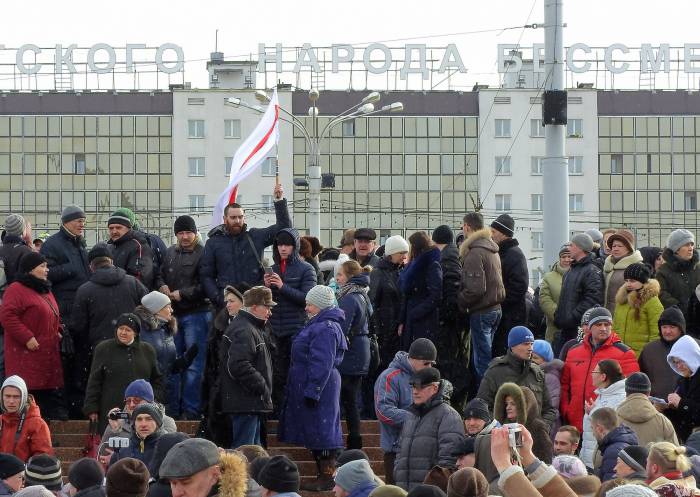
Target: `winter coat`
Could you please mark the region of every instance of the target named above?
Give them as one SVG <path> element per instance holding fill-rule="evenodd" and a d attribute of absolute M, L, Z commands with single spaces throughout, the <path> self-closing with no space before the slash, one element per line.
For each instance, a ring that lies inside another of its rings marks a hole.
<path fill-rule="evenodd" d="M 543 364 L 539 367 L 545 372 L 545 384 L 550 397 L 550 401 L 551 405 L 555 411 L 555 417 L 554 422 L 551 426 L 552 439 L 561 425 L 561 419 L 559 410 L 561 394 L 561 376 L 564 365 L 564 362 L 558 359 L 554 359 L 551 361 Z"/>
<path fill-rule="evenodd" d="M 567 354 L 561 380 L 561 401 L 560 410 L 563 422 L 574 426 L 582 432 L 584 411 L 584 402 L 593 398 L 594 388 L 591 378 L 591 372 L 602 359 L 614 359 L 619 362 L 624 376 L 628 376 L 634 372 L 639 371 L 639 367 L 633 350 L 621 342 L 616 333 L 612 332 L 608 339 L 594 350 L 591 341 L 590 332 L 585 335 L 583 340 L 570 348 Z"/>
<path fill-rule="evenodd" d="M 368 256 L 364 257 L 359 256 L 354 249 L 349 255 L 350 260 L 354 260 L 358 262 L 362 267 L 371 266 L 373 269 L 380 262 L 380 258 L 375 252 L 371 252 Z"/>
<path fill-rule="evenodd" d="M 169 247 L 164 254 L 156 287 L 159 288 L 163 285 L 167 285 L 171 292 L 178 290 L 182 299 L 178 301 L 172 300 L 172 306 L 177 317 L 187 314 L 206 311 L 210 308 L 203 291 L 199 275 L 199 262 L 205 248 L 197 241 L 192 249 L 187 250 L 176 244 Z"/>
<path fill-rule="evenodd" d="M 659 317 L 663 311 L 663 306 L 658 297 L 660 289 L 657 279 L 650 279 L 641 289 L 629 292 L 624 284 L 617 292 L 615 309 L 613 321 L 613 328 L 623 342 L 629 346 L 639 355 L 643 347 L 657 336 L 659 331 L 658 324 Z"/>
<path fill-rule="evenodd" d="M 73 235 L 62 226 L 58 232 L 48 237 L 42 246 L 40 252 L 47 259 L 49 270 L 48 277 L 52 284 L 52 291 L 59 305 L 59 310 L 63 320 L 68 324 L 76 292 L 81 285 L 89 280 L 91 274 L 89 266 L 84 237 L 77 237 Z"/>
<path fill-rule="evenodd" d="M 517 239 L 512 238 L 499 242 L 499 254 L 501 261 L 503 283 L 505 290 L 505 298 L 501 304 L 503 315 L 498 329 L 508 333 L 512 327 L 526 324 L 526 314 L 525 297 L 529 284 L 529 273 L 525 256 L 519 246 Z"/>
<path fill-rule="evenodd" d="M 73 497 L 106 497 L 106 490 L 101 484 L 90 487 L 85 488 L 77 492 Z M 168 491 L 170 488 L 169 483 L 168 485 Z"/>
<path fill-rule="evenodd" d="M 409 360 L 407 352 L 398 351 L 388 369 L 382 372 L 375 382 L 374 389 L 375 410 L 380 428 L 380 444 L 383 452 L 398 452 L 400 439 L 399 438 L 403 424 L 408 415 L 408 408 L 412 403 L 412 389 L 409 381 L 414 372 Z"/>
<path fill-rule="evenodd" d="M 531 361 L 524 361 L 518 358 L 509 350 L 505 355 L 495 359 L 491 362 L 483 378 L 476 396 L 487 402 L 489 409 L 493 409 L 497 391 L 501 384 L 508 382 L 527 387 L 532 390 L 541 409 L 542 417 L 550 427 L 554 422 L 556 417 L 556 410 L 551 404 L 550 395 L 545 383 L 545 374 L 540 367 Z"/>
<path fill-rule="evenodd" d="M 460 256 L 462 260 L 462 269 L 458 303 L 460 311 L 465 314 L 479 312 L 487 312 L 494 309 L 498 309 L 505 298 L 505 290 L 503 282 L 501 267 L 501 260 L 498 254 L 499 248 L 497 244 L 491 240 L 490 229 L 481 229 L 471 234 L 460 246 Z"/>
<path fill-rule="evenodd" d="M 127 275 L 123 269 L 112 266 L 96 269 L 89 281 L 83 284 L 76 293 L 70 327 L 76 341 L 80 341 L 89 344 L 92 349 L 100 342 L 114 337 L 116 319 L 123 313 L 133 312 L 134 308 L 139 305 L 142 297 L 148 292 L 142 283 L 132 276 Z"/>
<path fill-rule="evenodd" d="M 50 430 L 46 422 L 42 419 L 40 411 L 32 396 L 23 391 L 22 397 L 27 399 L 25 410 L 26 414 L 24 422 L 18 441 L 15 446 L 15 437 L 19 424 L 21 416 L 20 412 L 12 413 L 3 412 L 0 418 L 1 423 L 0 438 L 0 452 L 13 454 L 26 463 L 34 455 L 43 453 L 53 454 Z"/>
<path fill-rule="evenodd" d="M 409 408 L 409 414 L 404 421 L 400 436 L 400 447 L 396 459 L 394 471 L 394 478 L 397 486 L 409 491 L 419 484 L 423 483 L 426 475 L 432 467 L 436 465 L 450 469 L 455 467 L 456 460 L 453 454 L 456 444 L 464 437 L 464 427 L 461 415 L 449 405 L 449 396 L 451 392 L 451 385 L 446 380 L 442 380 L 438 392 L 424 404 L 418 405 L 412 404 Z"/>
<path fill-rule="evenodd" d="M 659 338 L 646 345 L 642 350 L 639 356 L 640 371 L 644 372 L 650 378 L 651 384 L 651 396 L 664 399 L 675 390 L 677 383 L 677 377 L 665 359 L 670 351 L 673 343 L 667 341 L 663 338 Z"/>
<path fill-rule="evenodd" d="M 549 433 L 549 427 L 540 414 L 540 406 L 531 390 L 526 387 L 521 387 L 514 383 L 507 382 L 502 384 L 497 393 L 493 407 L 494 418 L 502 425 L 514 422 L 524 425 L 532 435 L 533 443 L 532 451 L 535 456 L 547 464 L 551 464 L 553 456 L 553 445 Z M 506 397 L 510 397 L 515 402 L 518 418 L 514 421 L 507 420 L 505 409 Z"/>
<path fill-rule="evenodd" d="M 399 279 L 399 286 L 405 297 L 402 307 L 401 322 L 404 326 L 401 337 L 401 341 L 406 351 L 415 338 L 434 338 L 439 331 L 439 306 L 442 296 L 442 270 L 440 266 L 440 250 L 435 247 L 410 262 L 400 274 Z"/>
<path fill-rule="evenodd" d="M 698 494 L 697 486 L 695 478 L 691 475 L 685 476 L 679 472 L 669 472 L 649 483 L 649 487 L 660 497 L 690 497 Z"/>
<path fill-rule="evenodd" d="M 495 493 L 500 490 L 502 494 L 509 497 L 577 497 L 577 495 L 557 472 L 554 468 L 543 464 L 532 474 L 527 477 L 521 467 L 514 465 L 507 469 L 497 481 L 498 488 L 494 490 L 491 486 L 489 493 Z"/>
<path fill-rule="evenodd" d="M 133 229 L 131 229 L 119 239 L 115 240 L 109 240 L 112 256 L 114 266 L 124 269 L 126 273 L 137 278 L 148 290 L 154 290 L 158 275 L 154 265 L 153 255 L 152 250 L 144 233 Z"/>
<path fill-rule="evenodd" d="M 552 266 L 552 270 L 545 274 L 540 284 L 539 301 L 539 305 L 546 317 L 547 327 L 545 337 L 547 341 L 552 342 L 559 329 L 554 323 L 556 310 L 558 305 L 562 287 L 562 283 L 563 277 L 569 268 L 562 268 L 558 262 Z"/>
<path fill-rule="evenodd" d="M 129 446 L 115 451 L 110 461 L 110 466 L 121 459 L 128 458 L 132 458 L 140 460 L 148 467 L 150 472 L 152 469 L 152 461 L 156 451 L 157 442 L 164 432 L 159 428 L 153 433 L 149 435 L 144 439 L 141 439 L 139 435 L 134 430 L 129 440 Z"/>
<path fill-rule="evenodd" d="M 624 448 L 631 445 L 639 445 L 636 434 L 628 427 L 624 425 L 620 425 L 608 433 L 601 441 L 599 445 L 599 449 L 602 456 L 602 460 L 600 466 L 595 469 L 594 474 L 599 477 L 602 482 L 610 480 L 615 477 L 615 472 L 614 468 L 616 464 L 619 451 Z"/>
<path fill-rule="evenodd" d="M 700 426 L 700 345 L 691 336 L 684 336 L 677 341 L 672 348 L 667 359 L 671 367 L 679 378 L 675 392 L 682 398 L 677 408 L 667 408 L 663 413 L 672 421 L 679 440 L 683 443 L 692 432 L 694 428 Z M 691 377 L 683 377 L 671 362 L 672 357 L 681 359 L 688 365 L 692 373 Z"/>
<path fill-rule="evenodd" d="M 593 256 L 589 254 L 579 261 L 572 261 L 570 269 L 563 277 L 561 291 L 557 308 L 555 312 L 554 324 L 564 332 L 563 336 L 567 339 L 574 338 L 584 312 L 597 305 L 603 305 L 603 274 L 592 262 Z"/>
<path fill-rule="evenodd" d="M 29 390 L 57 389 L 63 386 L 63 371 L 60 353 L 60 317 L 57 303 L 50 290 L 50 284 L 26 273 L 20 273 L 5 291 L 0 309 L 0 321 L 4 329 L 4 342 L 5 376 L 18 375 L 24 379 Z M 38 349 L 31 351 L 25 346 L 32 337 L 40 344 Z"/>
<path fill-rule="evenodd" d="M 166 379 L 172 372 L 177 355 L 174 336 L 177 332 L 177 320 L 173 317 L 169 322 L 165 323 L 140 304 L 132 312 L 138 316 L 141 322 L 141 328 L 139 332 L 139 340 L 152 346 L 155 350 L 158 364 L 158 369 Z"/>
<path fill-rule="evenodd" d="M 400 290 L 398 282 L 401 265 L 391 263 L 388 259 L 382 258 L 370 273 L 370 284 L 368 294 L 373 310 L 370 320 L 370 331 L 377 335 L 379 346 L 381 362 L 380 368 L 387 368 L 400 347 L 400 339 L 398 335 L 398 326 L 400 322 L 403 295 Z"/>
<path fill-rule="evenodd" d="M 441 366 L 442 375 L 451 381 L 456 390 L 461 391 L 466 390 L 469 379 L 465 373 L 467 361 L 464 357 L 463 336 L 466 326 L 466 316 L 459 312 L 458 301 L 462 268 L 457 247 L 453 243 L 442 248 L 440 261 L 443 277 L 442 297 L 439 309 L 439 331 L 436 337 L 435 343 L 438 353 L 438 362 Z"/>
<path fill-rule="evenodd" d="M 457 318 L 457 304 L 461 278 L 462 268 L 459 257 L 459 251 L 455 244 L 448 244 L 441 250 L 440 263 L 443 277 L 442 298 L 440 308 L 440 322 L 453 321 Z"/>
<path fill-rule="evenodd" d="M 646 395 L 641 393 L 633 393 L 628 395 L 617 407 L 617 413 L 619 418 L 622 423 L 630 427 L 636 434 L 640 445 L 646 447 L 649 443 L 665 441 L 678 445 L 678 441 L 675 430 L 669 419 L 663 414 L 657 411 Z"/>
<path fill-rule="evenodd" d="M 656 274 L 656 278 L 659 282 L 661 290 L 660 293 L 660 299 L 665 308 L 673 306 L 678 306 L 682 311 L 686 321 L 689 321 L 689 302 L 694 294 L 696 288 L 700 283 L 700 256 L 697 250 L 694 251 L 693 256 L 690 261 L 683 261 L 668 248 L 663 250 L 662 257 L 665 261 L 659 268 Z"/>
<path fill-rule="evenodd" d="M 228 285 L 236 286 L 244 282 L 250 286 L 261 285 L 263 281 L 263 269 L 260 263 L 265 248 L 271 246 L 279 230 L 291 227 L 292 223 L 288 212 L 286 199 L 274 201 L 276 223 L 266 228 L 254 228 L 248 229 L 245 224 L 242 232 L 236 236 L 230 235 L 223 224 L 214 228 L 209 232 L 203 255 L 200 260 L 200 280 L 206 295 L 219 309 L 224 307 L 223 289 Z M 252 249 L 251 242 L 255 249 L 254 253 Z"/>
<path fill-rule="evenodd" d="M 304 446 L 311 450 L 338 449 L 344 447 L 340 422 L 340 375 L 336 368 L 341 364 L 347 345 L 341 326 L 345 317 L 343 311 L 336 307 L 332 307 L 323 310 L 311 319 L 307 324 L 294 338 L 292 343 L 290 369 L 286 389 L 286 399 L 280 416 L 279 439 L 285 442 Z M 309 407 L 304 398 L 310 398 L 318 401 L 317 407 Z"/>
<path fill-rule="evenodd" d="M 599 388 L 595 390 L 596 398 L 592 405 L 589 413 L 584 414 L 583 422 L 582 443 L 579 457 L 587 467 L 593 468 L 593 459 L 598 446 L 597 441 L 594 435 L 590 415 L 599 408 L 608 407 L 615 410 L 626 399 L 625 384 L 625 380 L 623 379 L 603 388 Z"/>
<path fill-rule="evenodd" d="M 32 252 L 32 249 L 19 237 L 6 235 L 2 240 L 2 245 L 0 245 L 0 258 L 4 263 L 5 274 L 8 285 L 14 281 L 19 271 L 19 262 L 22 257 L 28 253 Z"/>
<path fill-rule="evenodd" d="M 275 286 L 270 287 L 273 295 L 273 299 L 278 305 L 272 309 L 272 314 L 269 321 L 272 328 L 272 333 L 277 337 L 290 337 L 294 335 L 303 327 L 306 320 L 305 305 L 305 298 L 308 291 L 316 285 L 316 274 L 312 266 L 299 256 L 299 233 L 294 229 L 286 228 L 279 231 L 285 231 L 295 239 L 295 248 L 286 261 L 284 273 L 280 270 L 280 260 L 276 239 L 273 243 L 273 256 L 275 263 L 272 267 L 273 271 L 280 276 L 284 284 L 280 289 Z"/>
<path fill-rule="evenodd" d="M 107 422 L 107 412 L 115 407 L 123 405 L 125 388 L 133 381 L 139 379 L 145 379 L 151 384 L 159 399 L 163 399 L 163 379 L 157 364 L 156 352 L 150 344 L 140 341 L 137 336 L 131 345 L 125 345 L 116 338 L 100 342 L 95 349 L 87 385 L 83 407 L 83 412 L 87 415 L 98 412 L 100 421 L 100 430 L 104 429 Z"/>
<path fill-rule="evenodd" d="M 369 305 L 369 298 L 366 293 L 369 283 L 369 273 L 360 273 L 349 280 L 348 285 L 354 285 L 354 289 L 339 298 L 338 305 L 345 315 L 345 320 L 340 324 L 347 341 L 348 349 L 345 353 L 341 365 L 337 368 L 342 375 L 363 376 L 368 374 L 370 359 L 370 345 L 368 333 L 368 327 L 370 310 Z"/>
<path fill-rule="evenodd" d="M 228 327 L 222 341 L 221 400 L 222 412 L 236 414 L 267 413 L 272 411 L 272 365 L 268 340 L 270 331 L 265 322 L 246 311 L 242 310 Z"/>
<path fill-rule="evenodd" d="M 604 307 L 614 314 L 616 303 L 616 296 L 618 291 L 624 284 L 624 270 L 632 264 L 644 262 L 640 251 L 635 251 L 630 254 L 616 261 L 613 259 L 612 255 L 608 256 L 603 267 L 603 271 L 605 282 Z"/>

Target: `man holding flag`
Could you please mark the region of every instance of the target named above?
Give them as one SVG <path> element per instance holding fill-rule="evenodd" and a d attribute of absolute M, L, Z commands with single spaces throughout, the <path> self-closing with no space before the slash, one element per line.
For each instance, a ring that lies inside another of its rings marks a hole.
<path fill-rule="evenodd" d="M 247 139 L 241 144 L 234 157 L 229 184 L 219 197 L 214 210 L 212 225 L 217 226 L 208 233 L 208 237 L 200 263 L 200 279 L 206 296 L 221 310 L 224 306 L 224 288 L 228 285 L 239 287 L 251 287 L 263 284 L 265 270 L 262 260 L 264 249 L 272 245 L 279 230 L 293 227 L 283 189 L 277 176 L 273 192 L 276 223 L 266 228 L 248 228 L 245 222 L 245 213 L 241 205 L 235 202 L 239 183 L 259 166 L 275 146 L 279 138 L 279 109 L 276 90 L 260 122 Z"/>

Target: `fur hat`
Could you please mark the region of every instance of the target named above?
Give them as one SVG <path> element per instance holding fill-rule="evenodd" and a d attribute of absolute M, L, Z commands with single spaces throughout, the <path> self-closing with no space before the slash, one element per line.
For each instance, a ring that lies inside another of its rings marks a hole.
<path fill-rule="evenodd" d="M 146 466 L 142 461 L 132 458 L 127 457 L 119 460 L 110 466 L 106 475 L 106 494 L 110 497 L 144 497 L 148 494 L 150 474 Z"/>
<path fill-rule="evenodd" d="M 272 300 L 272 293 L 269 288 L 262 286 L 255 286 L 246 291 L 243 295 L 243 305 L 246 307 L 251 307 L 254 305 L 261 305 L 270 307 L 274 307 L 278 304 Z"/>
<path fill-rule="evenodd" d="M 449 477 L 447 488 L 447 497 L 487 497 L 489 490 L 489 484 L 482 472 L 474 468 L 468 467 L 458 470 Z"/>

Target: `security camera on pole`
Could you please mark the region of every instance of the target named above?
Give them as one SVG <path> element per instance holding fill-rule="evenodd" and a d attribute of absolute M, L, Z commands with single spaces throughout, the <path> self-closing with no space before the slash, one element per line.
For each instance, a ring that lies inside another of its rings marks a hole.
<path fill-rule="evenodd" d="M 565 142 L 567 122 L 567 94 L 564 88 L 563 14 L 563 0 L 545 0 L 545 91 L 543 95 L 543 123 L 545 127 L 545 141 L 546 153 L 542 162 L 543 168 L 543 204 L 544 258 L 545 264 L 550 264 L 557 259 L 559 247 L 569 239 L 569 208 L 568 160 L 565 150 Z"/>

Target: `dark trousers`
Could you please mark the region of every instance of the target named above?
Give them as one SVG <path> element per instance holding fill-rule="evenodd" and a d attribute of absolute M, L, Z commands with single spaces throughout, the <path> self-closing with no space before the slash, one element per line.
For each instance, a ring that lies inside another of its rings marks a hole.
<path fill-rule="evenodd" d="M 395 485 L 394 472 L 395 458 L 396 460 L 396 453 L 392 452 L 385 452 L 383 457 L 384 461 L 385 479 L 385 484 L 390 485 Z"/>
<path fill-rule="evenodd" d="M 360 416 L 358 404 L 358 395 L 363 376 L 341 375 L 341 386 L 340 399 L 345 415 L 349 440 L 351 437 L 355 438 L 360 436 Z"/>
<path fill-rule="evenodd" d="M 291 354 L 292 336 L 286 337 L 274 337 L 275 347 L 272 355 L 273 377 L 272 399 L 274 408 L 273 418 L 278 418 L 284 403 L 287 379 L 289 372 Z"/>
<path fill-rule="evenodd" d="M 43 418 L 48 420 L 53 419 L 59 419 L 59 413 L 66 410 L 66 403 L 64 389 L 62 388 L 53 389 L 32 390 L 28 392 L 33 396 L 35 401 L 39 407 Z"/>

